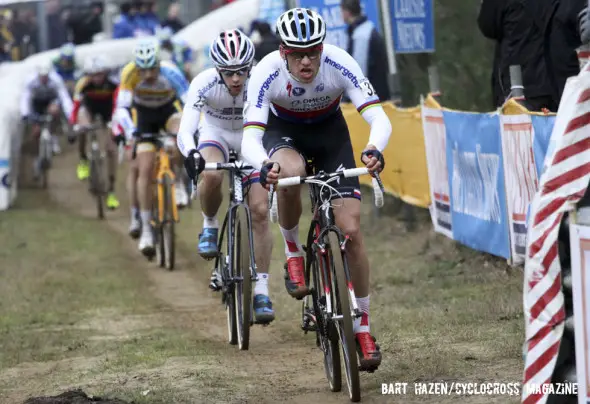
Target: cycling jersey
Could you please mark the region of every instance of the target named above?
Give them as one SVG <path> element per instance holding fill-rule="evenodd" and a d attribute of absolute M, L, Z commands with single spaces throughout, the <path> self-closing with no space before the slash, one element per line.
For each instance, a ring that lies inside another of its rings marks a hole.
<path fill-rule="evenodd" d="M 71 124 L 76 124 L 78 119 L 78 113 L 83 103 L 92 115 L 99 114 L 105 122 L 109 121 L 112 114 L 113 106 L 114 93 L 118 85 L 118 79 L 114 76 L 108 76 L 104 82 L 98 86 L 94 84 L 89 76 L 83 76 L 76 84 L 74 95 L 74 105 L 70 121 Z"/>
<path fill-rule="evenodd" d="M 368 79 L 364 76 L 357 62 L 345 51 L 333 45 L 324 44 L 319 71 L 312 83 L 307 84 L 296 81 L 288 71 L 285 62 L 278 51 L 273 52 L 263 58 L 253 71 L 248 85 L 245 112 L 244 134 L 242 142 L 242 154 L 255 168 L 260 169 L 264 160 L 268 158 L 262 140 L 268 121 L 270 112 L 280 120 L 304 126 L 321 122 L 340 112 L 340 102 L 344 92 L 349 97 L 361 115 L 371 126 L 369 142 L 381 151 L 386 147 L 391 133 L 391 123 L 381 107 L 379 99 Z M 302 128 L 300 136 L 305 136 L 305 128 Z M 322 143 L 321 135 L 316 141 Z"/>
<path fill-rule="evenodd" d="M 28 116 L 33 112 L 40 114 L 44 114 L 46 109 L 49 104 L 57 99 L 60 101 L 62 109 L 66 116 L 70 116 L 73 108 L 71 99 L 64 82 L 58 74 L 52 71 L 49 75 L 49 80 L 45 85 L 41 82 L 37 73 L 31 76 L 26 82 L 24 91 L 21 98 L 20 110 L 23 117 Z"/>
<path fill-rule="evenodd" d="M 125 66 L 121 74 L 121 81 L 117 98 L 117 118 L 119 123 L 123 127 L 128 139 L 137 128 L 131 117 L 128 110 L 132 107 L 136 107 L 145 114 L 158 110 L 165 109 L 166 115 L 173 110 L 171 107 L 178 98 L 183 104 L 185 102 L 189 85 L 183 73 L 172 63 L 165 61 L 160 61 L 160 73 L 157 79 L 154 83 L 149 83 L 141 79 L 139 68 L 132 62 Z M 157 121 L 162 121 L 163 117 Z"/>
<path fill-rule="evenodd" d="M 76 72 L 78 68 L 75 61 L 64 60 L 58 56 L 53 59 L 53 65 L 55 70 L 61 77 L 65 81 L 71 81 L 75 80 Z M 66 65 L 66 63 L 71 65 Z"/>
<path fill-rule="evenodd" d="M 241 140 L 243 124 L 243 107 L 246 96 L 244 89 L 238 96 L 232 96 L 224 82 L 215 68 L 211 68 L 202 72 L 192 81 L 188 92 L 187 101 L 185 105 L 178 135 L 178 147 L 185 157 L 189 151 L 196 148 L 193 136 L 197 131 L 201 117 L 201 111 L 203 114 L 203 124 L 208 127 L 219 128 L 226 132 L 230 132 L 228 136 Z M 223 153 L 227 156 L 227 149 Z M 247 81 L 243 87 L 246 88 Z"/>

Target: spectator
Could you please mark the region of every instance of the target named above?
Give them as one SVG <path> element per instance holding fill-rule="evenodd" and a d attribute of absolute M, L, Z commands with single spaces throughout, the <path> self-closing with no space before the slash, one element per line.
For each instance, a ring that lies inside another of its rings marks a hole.
<path fill-rule="evenodd" d="M 179 17 L 180 9 L 180 5 L 177 3 L 171 3 L 168 9 L 168 15 L 166 20 L 162 24 L 162 28 L 169 27 L 172 29 L 173 33 L 180 31 L 185 26 L 182 22 Z"/>
<path fill-rule="evenodd" d="M 578 14 L 588 5 L 587 0 L 560 0 L 554 1 L 542 0 L 546 3 L 550 3 L 553 8 L 548 7 L 551 13 L 548 13 L 551 17 L 545 31 L 544 39 L 546 48 L 545 53 L 553 91 L 553 96 L 557 105 L 559 104 L 567 79 L 580 73 L 580 68 L 577 56 L 576 49 L 582 44 L 578 30 Z"/>
<path fill-rule="evenodd" d="M 51 49 L 59 48 L 60 46 L 68 41 L 68 33 L 67 22 L 69 18 L 70 10 L 68 9 L 60 10 L 59 4 L 59 0 L 46 0 L 46 7 L 47 13 L 46 18 L 48 29 L 48 40 L 47 44 L 50 50 Z"/>
<path fill-rule="evenodd" d="M 14 9 L 13 14 L 12 30 L 16 47 L 16 54 L 15 60 L 22 60 L 26 55 L 27 51 L 23 45 L 30 40 L 31 31 L 25 20 L 25 14 Z"/>
<path fill-rule="evenodd" d="M 271 26 L 267 22 L 259 20 L 255 20 L 251 26 L 251 34 L 256 33 L 258 34 L 258 38 L 255 42 L 255 60 L 258 62 L 264 58 L 268 54 L 279 49 L 280 39 L 275 36 L 272 31 Z"/>
<path fill-rule="evenodd" d="M 72 30 L 72 42 L 77 45 L 81 44 L 92 43 L 94 35 L 103 31 L 102 24 L 102 18 L 103 9 L 101 1 L 96 1 L 92 3 L 90 11 L 82 11 L 77 14 L 74 14 L 70 19 L 70 26 Z"/>
<path fill-rule="evenodd" d="M 159 19 L 153 11 L 155 4 L 151 1 L 137 1 L 136 5 L 138 9 L 138 13 L 135 19 L 136 32 L 136 36 L 154 35 L 157 27 L 159 26 Z"/>
<path fill-rule="evenodd" d="M 119 16 L 115 19 L 113 27 L 113 38 L 116 39 L 130 38 L 134 37 L 135 24 L 134 21 L 137 10 L 136 7 L 129 2 L 121 3 Z"/>
<path fill-rule="evenodd" d="M 341 6 L 342 16 L 345 22 L 348 26 L 348 43 L 347 50 L 359 64 L 363 72 L 373 86 L 381 100 L 387 100 L 391 99 L 388 81 L 388 68 L 387 63 L 383 63 L 384 57 L 387 53 L 384 41 L 372 22 L 368 20 L 367 16 L 362 15 L 360 0 L 341 0 Z"/>

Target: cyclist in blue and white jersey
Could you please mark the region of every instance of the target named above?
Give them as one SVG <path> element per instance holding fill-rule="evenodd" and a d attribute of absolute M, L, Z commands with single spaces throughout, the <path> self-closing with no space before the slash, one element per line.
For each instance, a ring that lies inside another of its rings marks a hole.
<path fill-rule="evenodd" d="M 239 153 L 241 149 L 243 121 L 243 105 L 245 98 L 245 88 L 254 58 L 254 46 L 250 39 L 240 30 L 229 30 L 221 33 L 213 42 L 210 48 L 210 57 L 215 67 L 202 72 L 191 83 L 183 113 L 177 140 L 179 149 L 186 158 L 185 165 L 189 177 L 193 179 L 200 173 L 205 162 L 227 162 L 230 148 Z M 272 235 L 269 230 L 267 192 L 259 183 L 259 171 L 249 173 L 243 185 L 249 188 L 247 201 L 251 210 L 256 263 L 258 276 L 254 292 L 254 309 L 257 323 L 268 323 L 274 319 L 274 312 L 268 294 L 268 272 L 272 247 Z M 205 259 L 213 259 L 217 254 L 217 245 L 219 224 L 217 216 L 222 200 L 223 171 L 204 171 L 198 190 L 203 214 L 203 230 L 199 237 L 198 251 Z M 211 287 L 217 291 L 221 287 L 219 275 L 214 272 L 211 281 Z M 198 147 L 193 135 L 198 132 Z M 200 124 L 201 112 L 205 116 Z"/>
<path fill-rule="evenodd" d="M 157 29 L 157 35 L 160 41 L 160 45 L 163 52 L 162 53 L 166 52 L 170 54 L 170 59 L 186 76 L 187 80 L 191 81 L 191 64 L 193 61 L 193 51 L 185 42 L 180 39 L 173 38 L 174 33 L 170 27 L 166 27 Z"/>
<path fill-rule="evenodd" d="M 326 34 L 326 24 L 319 14 L 309 9 L 297 8 L 283 13 L 277 20 L 277 33 L 281 40 L 280 49 L 262 59 L 253 71 L 248 87 L 242 148 L 243 157 L 260 171 L 260 181 L 263 186 L 277 183 L 279 177 L 304 176 L 306 163 L 302 156 L 313 159 L 316 169 L 329 172 L 356 167 L 348 128 L 340 108 L 341 97 L 346 93 L 371 128 L 368 143 L 360 158 L 372 172 L 382 170 L 384 163 L 382 153 L 388 142 L 391 132 L 391 125 L 370 82 L 364 76 L 357 62 L 345 51 L 335 46 L 323 44 Z M 360 228 L 361 196 L 358 178 L 341 179 L 336 187 L 345 207 L 334 210 L 337 225 L 350 237 L 348 255 L 358 306 L 364 314 L 354 324 L 361 370 L 374 370 L 381 363 L 381 354 L 369 330 L 369 262 Z M 278 192 L 279 222 L 284 239 L 287 265 L 286 287 L 291 296 L 301 298 L 308 293 L 304 278 L 304 255 L 299 238 L 299 221 L 302 210 L 300 187 L 289 187 Z"/>

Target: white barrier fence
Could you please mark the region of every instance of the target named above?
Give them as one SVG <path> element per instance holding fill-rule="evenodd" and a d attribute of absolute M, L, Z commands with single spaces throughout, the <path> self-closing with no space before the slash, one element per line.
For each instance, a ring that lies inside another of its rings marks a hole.
<path fill-rule="evenodd" d="M 57 55 L 57 51 L 53 50 L 34 55 L 20 62 L 0 64 L 0 88 L 2 88 L 2 96 L 0 100 L 0 211 L 6 210 L 16 201 L 18 182 L 18 171 L 22 131 L 19 108 L 20 98 L 25 81 L 35 70 L 39 64 Z M 203 65 L 203 50 L 214 38 L 220 31 L 250 24 L 258 15 L 259 0 L 240 0 L 214 11 L 189 25 L 177 34 L 177 37 L 187 42 L 202 57 L 197 61 L 196 70 Z M 130 61 L 135 39 L 103 41 L 91 44 L 78 46 L 76 52 L 77 63 L 81 64 L 85 58 L 92 55 L 107 54 L 113 68 L 123 65 Z"/>

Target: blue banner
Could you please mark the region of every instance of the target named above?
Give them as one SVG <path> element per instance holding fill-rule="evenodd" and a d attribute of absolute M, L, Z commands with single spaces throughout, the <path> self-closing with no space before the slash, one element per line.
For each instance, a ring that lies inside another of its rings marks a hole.
<path fill-rule="evenodd" d="M 340 6 L 340 0 L 298 0 L 298 7 L 309 8 L 319 13 L 325 21 L 327 26 L 327 32 L 326 43 L 334 45 L 346 50 L 347 46 L 347 24 L 343 21 Z M 378 30 L 380 29 L 379 9 L 378 8 L 377 0 L 361 0 L 361 6 L 368 19 L 373 22 Z"/>
<path fill-rule="evenodd" d="M 393 36 L 395 52 L 400 54 L 409 53 L 431 53 L 435 51 L 434 15 L 433 8 L 433 0 L 390 0 L 390 8 L 393 31 Z"/>
<path fill-rule="evenodd" d="M 534 131 L 534 137 L 533 150 L 538 179 L 541 177 L 543 170 L 546 156 L 551 154 L 555 142 L 550 143 L 552 133 L 556 118 L 556 116 L 540 116 L 532 115 L 531 118 Z"/>
<path fill-rule="evenodd" d="M 478 114 L 448 111 L 442 111 L 446 128 L 446 150 L 450 192 L 451 212 L 453 227 L 453 239 L 474 249 L 507 258 L 511 255 L 509 235 L 500 132 L 500 122 L 498 114 Z"/>
<path fill-rule="evenodd" d="M 259 14 L 258 19 L 267 22 L 271 27 L 274 33 L 276 21 L 281 14 L 286 11 L 286 4 L 285 0 L 260 0 L 259 9 Z"/>

